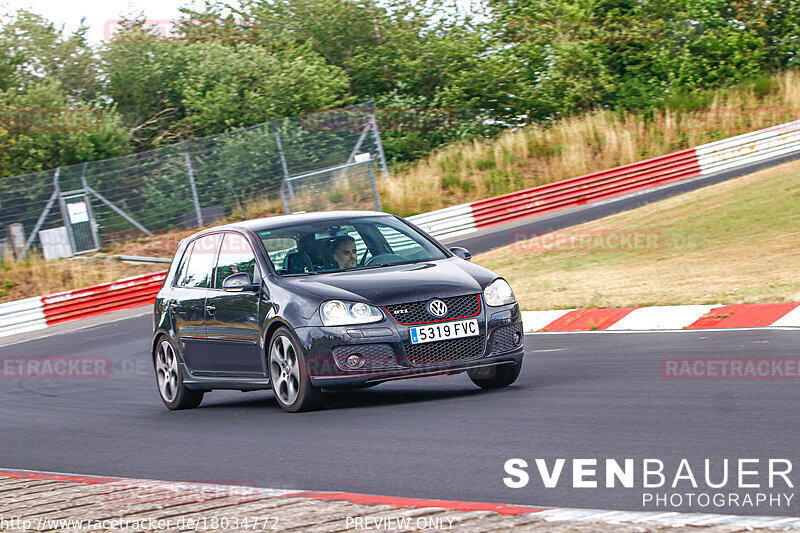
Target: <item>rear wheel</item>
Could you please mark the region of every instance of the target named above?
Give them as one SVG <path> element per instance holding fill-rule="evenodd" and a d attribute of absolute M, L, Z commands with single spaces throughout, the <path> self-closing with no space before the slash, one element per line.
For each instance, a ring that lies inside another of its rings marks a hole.
<path fill-rule="evenodd" d="M 268 358 L 271 384 L 277 401 L 281 408 L 288 412 L 297 412 L 314 410 L 319 406 L 322 392 L 311 384 L 302 349 L 287 328 L 281 327 L 276 331 L 271 340 Z"/>
<path fill-rule="evenodd" d="M 175 348 L 171 341 L 162 336 L 157 345 L 154 360 L 157 382 L 160 396 L 164 404 L 171 410 L 189 409 L 198 407 L 202 401 L 205 392 L 188 389 L 183 383 L 183 376 Z"/>
<path fill-rule="evenodd" d="M 520 373 L 522 365 L 522 361 L 518 362 L 520 363 L 499 365 L 468 370 L 467 373 L 474 384 L 484 389 L 490 389 L 506 387 L 514 383 L 518 377 Z"/>

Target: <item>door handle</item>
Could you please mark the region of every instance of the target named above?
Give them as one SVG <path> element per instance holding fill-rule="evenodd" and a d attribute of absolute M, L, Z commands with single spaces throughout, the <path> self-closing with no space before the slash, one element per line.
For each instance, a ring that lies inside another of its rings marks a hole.
<path fill-rule="evenodd" d="M 208 314 L 212 314 L 215 312 L 216 308 L 213 304 L 208 304 L 210 305 L 206 305 L 206 310 L 210 313 Z"/>

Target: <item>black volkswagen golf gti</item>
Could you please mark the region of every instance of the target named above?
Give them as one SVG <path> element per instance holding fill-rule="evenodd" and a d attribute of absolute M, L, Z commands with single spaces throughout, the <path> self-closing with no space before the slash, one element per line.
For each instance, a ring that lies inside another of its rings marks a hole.
<path fill-rule="evenodd" d="M 523 332 L 519 308 L 509 284 L 490 270 L 469 262 L 469 252 L 461 247 L 449 249 L 402 218 L 378 212 L 349 211 L 287 215 L 220 226 L 199 232 L 181 242 L 155 302 L 152 353 L 160 396 L 169 409 L 197 408 L 205 393 L 214 389 L 255 390 L 272 388 L 280 407 L 293 413 L 318 407 L 323 389 L 369 386 L 397 379 L 465 372 L 479 388 L 496 388 L 511 385 L 519 375 L 523 356 Z"/>

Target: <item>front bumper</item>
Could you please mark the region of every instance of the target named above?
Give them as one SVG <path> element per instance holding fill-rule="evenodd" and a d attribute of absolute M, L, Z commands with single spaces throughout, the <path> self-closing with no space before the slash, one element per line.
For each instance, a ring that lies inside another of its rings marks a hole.
<path fill-rule="evenodd" d="M 368 327 L 315 327 L 297 328 L 295 332 L 303 345 L 312 384 L 322 388 L 352 387 L 375 384 L 386 381 L 458 373 L 475 368 L 520 363 L 524 355 L 523 329 L 518 304 L 494 308 L 484 308 L 478 318 L 480 336 L 433 342 L 411 347 L 409 328 L 390 318 Z M 360 354 L 366 362 L 362 367 L 354 369 L 346 367 L 345 361 L 348 354 Z"/>

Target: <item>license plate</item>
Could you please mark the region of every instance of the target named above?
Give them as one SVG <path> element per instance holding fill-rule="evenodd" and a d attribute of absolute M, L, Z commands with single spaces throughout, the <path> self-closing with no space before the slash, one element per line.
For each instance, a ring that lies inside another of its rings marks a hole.
<path fill-rule="evenodd" d="M 443 340 L 460 338 L 479 335 L 478 321 L 474 319 L 464 321 L 435 324 L 410 328 L 411 343 L 416 344 Z"/>

